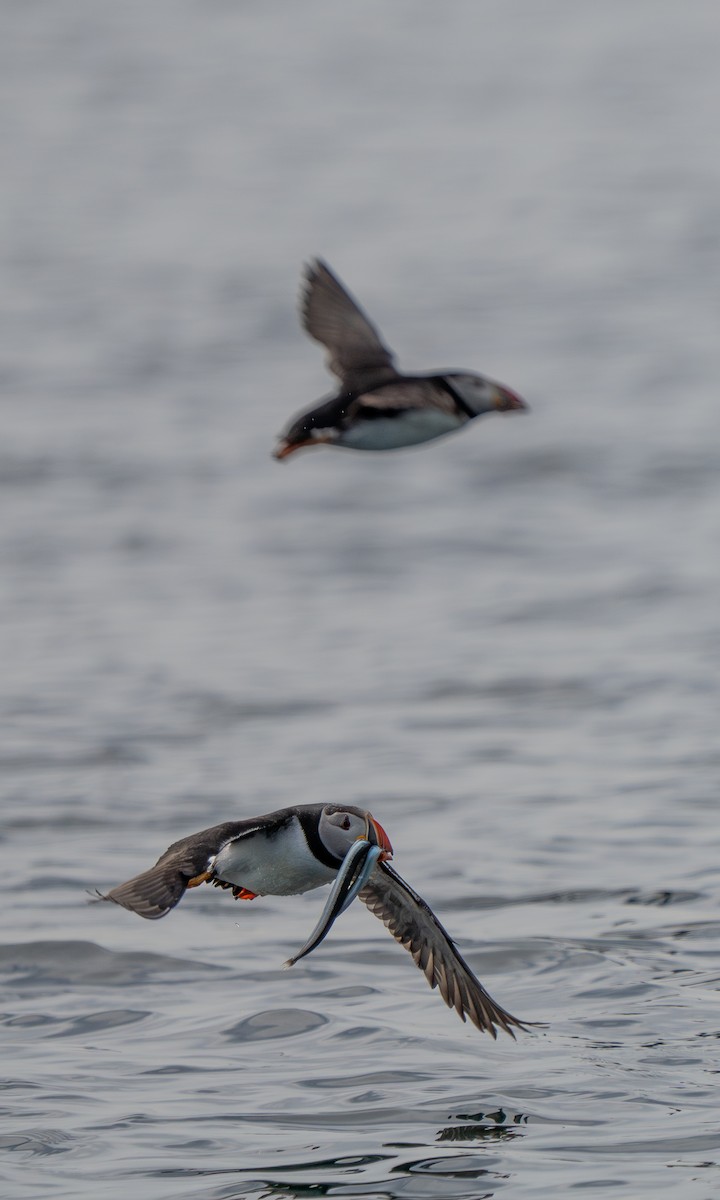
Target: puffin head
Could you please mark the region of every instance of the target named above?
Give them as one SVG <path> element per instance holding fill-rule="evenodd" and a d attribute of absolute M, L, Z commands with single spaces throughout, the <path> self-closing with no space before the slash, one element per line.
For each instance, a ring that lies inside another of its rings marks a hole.
<path fill-rule="evenodd" d="M 272 456 L 279 461 L 300 449 L 326 444 L 334 444 L 338 439 L 341 430 L 329 423 L 321 405 L 320 412 L 305 412 L 289 423 L 280 436 Z"/>
<path fill-rule="evenodd" d="M 318 832 L 325 847 L 340 860 L 344 859 L 353 842 L 359 839 L 365 839 L 373 845 L 379 846 L 383 852 L 380 858 L 385 859 L 393 857 L 393 849 L 387 834 L 379 823 L 366 811 L 353 806 L 330 805 L 324 807 L 320 816 Z"/>
<path fill-rule="evenodd" d="M 450 372 L 446 376 L 453 389 L 476 416 L 495 411 L 503 412 L 515 410 L 527 410 L 528 406 L 524 400 L 509 389 L 494 381 L 478 374 L 470 372 Z"/>

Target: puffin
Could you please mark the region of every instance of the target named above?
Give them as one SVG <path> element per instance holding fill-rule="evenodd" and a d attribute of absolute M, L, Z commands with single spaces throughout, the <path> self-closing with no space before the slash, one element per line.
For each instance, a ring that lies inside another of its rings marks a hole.
<path fill-rule="evenodd" d="M 388 451 L 422 443 L 458 430 L 476 418 L 489 413 L 527 410 L 527 404 L 514 391 L 482 375 L 468 371 L 443 371 L 424 374 L 402 374 L 396 368 L 393 352 L 385 345 L 377 329 L 331 269 L 322 259 L 313 259 L 305 269 L 300 306 L 300 318 L 307 333 L 326 348 L 328 368 L 341 384 L 336 393 L 293 418 L 280 436 L 273 456 L 280 461 L 301 448 L 326 445 L 357 450 Z"/>
<path fill-rule="evenodd" d="M 149 920 L 162 918 L 176 906 L 187 890 L 205 883 L 231 890 L 235 899 L 249 901 L 263 895 L 294 896 L 330 883 L 334 885 L 319 924 L 304 947 L 284 965 L 289 966 L 319 945 L 335 919 L 357 896 L 411 955 L 433 989 L 437 987 L 446 1005 L 496 1039 L 498 1028 L 515 1038 L 514 1029 L 526 1031 L 530 1023 L 519 1020 L 498 1004 L 482 986 L 429 906 L 389 864 L 394 852 L 386 831 L 370 813 L 353 805 L 311 804 L 288 807 L 259 817 L 222 823 L 175 841 L 160 857 L 154 866 L 105 893 L 95 892 L 94 900 L 114 903 Z"/>

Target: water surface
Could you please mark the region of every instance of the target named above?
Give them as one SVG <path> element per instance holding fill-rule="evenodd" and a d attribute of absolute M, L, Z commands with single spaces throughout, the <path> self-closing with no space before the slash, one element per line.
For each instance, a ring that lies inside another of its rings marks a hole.
<path fill-rule="evenodd" d="M 2 720 L 2 1191 L 15 1199 L 228 1200 L 315 1196 L 424 1198 L 547 1197 L 588 1189 L 617 1198 L 707 1196 L 718 1189 L 719 877 L 717 823 L 720 509 L 717 302 L 720 165 L 716 152 L 720 16 L 712 4 L 451 3 L 127 4 L 111 9 L 80 0 L 9 5 L 2 44 L 3 238 L 0 276 Z M 228 894 L 199 888 L 162 924 L 87 902 L 86 889 L 109 887 L 148 865 L 179 835 L 295 802 L 340 801 L 369 806 L 394 839 L 397 867 L 432 903 L 493 995 L 519 1017 L 547 1023 L 528 1037 L 491 1041 L 450 1014 L 378 922 L 356 904 L 312 957 L 281 971 L 317 920 L 324 895 L 235 905 Z M 319 350 L 300 334 L 294 304 L 301 262 L 322 252 L 352 286 L 408 368 L 477 367 L 506 382 L 531 402 L 531 416 L 483 421 L 457 437 L 396 456 L 311 453 L 277 465 L 269 457 L 275 434 L 290 414 L 328 388 Z"/>

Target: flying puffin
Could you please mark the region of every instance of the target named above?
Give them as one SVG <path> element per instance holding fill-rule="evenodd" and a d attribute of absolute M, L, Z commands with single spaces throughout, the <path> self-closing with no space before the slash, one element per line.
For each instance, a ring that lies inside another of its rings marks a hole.
<path fill-rule="evenodd" d="M 497 1027 L 514 1037 L 513 1028 L 524 1030 L 527 1026 L 496 1003 L 479 982 L 430 908 L 388 863 L 394 852 L 386 832 L 368 811 L 349 805 L 296 805 L 260 817 L 223 823 L 176 841 L 160 856 L 155 866 L 96 898 L 112 902 L 151 920 L 163 917 L 179 902 L 187 889 L 206 882 L 232 891 L 236 899 L 250 900 L 263 895 L 296 895 L 333 882 L 333 890 L 320 921 L 309 941 L 286 965 L 291 965 L 320 943 L 335 919 L 356 894 L 411 954 L 433 988 L 438 987 L 445 1003 L 495 1039 Z"/>
<path fill-rule="evenodd" d="M 314 260 L 306 267 L 300 309 L 302 325 L 311 337 L 326 347 L 328 369 L 340 380 L 339 392 L 293 419 L 282 433 L 273 456 L 282 460 L 300 448 L 326 444 L 360 450 L 388 450 L 418 444 L 449 433 L 486 413 L 527 409 L 526 403 L 511 390 L 475 372 L 455 371 L 413 375 L 401 374 L 395 367 L 393 353 L 384 345 L 379 333 L 336 276 L 321 259 Z"/>

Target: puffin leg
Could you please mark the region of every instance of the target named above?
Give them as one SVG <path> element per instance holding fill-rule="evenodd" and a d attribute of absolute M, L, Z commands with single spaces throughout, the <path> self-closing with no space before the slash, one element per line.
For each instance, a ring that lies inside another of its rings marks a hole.
<path fill-rule="evenodd" d="M 250 890 L 243 887 L 235 886 L 237 887 L 233 887 L 233 895 L 236 900 L 252 900 L 256 898 L 258 894 L 253 892 Z"/>

